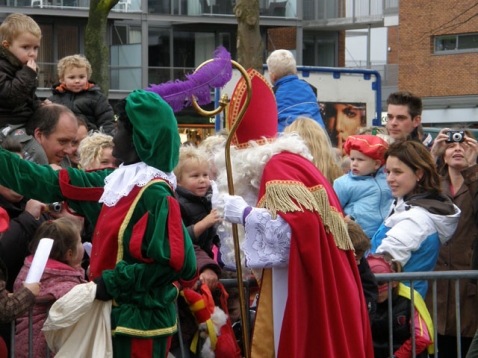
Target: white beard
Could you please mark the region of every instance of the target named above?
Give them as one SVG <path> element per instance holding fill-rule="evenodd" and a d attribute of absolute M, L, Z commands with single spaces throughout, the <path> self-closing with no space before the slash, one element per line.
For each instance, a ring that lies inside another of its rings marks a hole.
<path fill-rule="evenodd" d="M 231 159 L 232 175 L 234 186 L 234 194 L 243 197 L 247 204 L 253 207 L 257 204 L 260 185 L 264 168 L 268 162 L 273 156 L 285 151 L 302 156 L 310 161 L 313 159 L 307 146 L 297 133 L 284 133 L 274 140 L 268 140 L 266 144 L 260 145 L 255 142 L 250 142 L 250 146 L 244 149 L 231 148 Z M 217 232 L 221 241 L 221 249 L 222 259 L 227 268 L 235 269 L 235 265 L 234 244 L 232 234 L 232 225 L 224 221 L 218 228 Z M 219 189 L 219 195 L 228 193 L 227 177 L 224 151 L 216 154 L 214 163 L 219 173 L 216 181 Z M 241 244 L 244 240 L 244 226 L 238 226 L 239 243 Z M 251 271 L 249 269 L 245 269 L 244 256 L 242 253 L 241 258 L 244 277 Z"/>

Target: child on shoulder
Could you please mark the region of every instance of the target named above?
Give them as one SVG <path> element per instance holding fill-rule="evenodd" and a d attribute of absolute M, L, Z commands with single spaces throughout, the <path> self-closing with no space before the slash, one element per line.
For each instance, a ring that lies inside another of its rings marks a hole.
<path fill-rule="evenodd" d="M 0 54 L 0 130 L 10 125 L 17 129 L 25 126 L 25 125 L 36 109 L 40 106 L 41 102 L 35 94 L 38 83 L 37 66 L 36 62 L 42 34 L 39 26 L 32 18 L 26 15 L 14 13 L 8 16 L 2 23 L 0 27 L 0 37 L 1 41 Z"/>
<path fill-rule="evenodd" d="M 384 140 L 377 136 L 371 135 L 355 135 L 348 137 L 344 145 L 345 152 L 350 157 L 351 165 L 349 173 L 339 178 L 334 181 L 333 187 L 339 199 L 345 214 L 349 216 L 358 223 L 370 238 L 374 235 L 376 231 L 387 216 L 393 199 L 391 191 L 386 181 L 386 176 L 383 167 L 385 163 L 384 156 L 389 144 Z"/>
<path fill-rule="evenodd" d="M 50 220 L 43 223 L 37 230 L 32 242 L 34 254 L 42 238 L 50 238 L 54 240 L 53 246 L 42 277 L 40 293 L 41 296 L 50 296 L 52 301 L 60 298 L 78 284 L 86 282 L 84 271 L 81 267 L 84 251 L 81 241 L 80 230 L 77 224 L 67 218 L 61 218 L 54 221 Z M 33 329 L 34 357 L 45 357 L 46 347 L 46 342 L 41 329 L 46 319 L 49 303 L 37 303 L 33 309 Z M 25 314 L 17 320 L 15 336 L 15 357 L 28 357 L 28 315 Z M 14 284 L 14 292 L 18 291 L 25 280 L 32 263 L 33 254 L 26 258 L 23 266 Z"/>
<path fill-rule="evenodd" d="M 400 358 L 414 358 L 412 346 L 412 319 L 414 323 L 415 349 L 416 358 L 425 358 L 434 353 L 433 336 L 433 324 L 429 312 L 423 299 L 417 291 L 413 291 L 414 297 L 414 309 L 412 318 L 411 295 L 412 293 L 410 288 L 397 281 L 391 282 L 392 288 L 392 294 L 390 298 L 389 293 L 389 283 L 385 282 L 378 282 L 378 294 L 377 307 L 375 313 L 371 319 L 371 324 L 375 358 L 390 358 L 389 323 L 388 299 L 392 299 L 393 345 L 393 357 Z M 367 260 L 371 269 L 374 274 L 401 272 L 402 268 L 399 262 L 391 259 L 390 255 L 368 255 Z"/>
<path fill-rule="evenodd" d="M 74 112 L 76 115 L 84 118 L 88 126 L 88 130 L 100 130 L 107 134 L 111 134 L 115 126 L 114 117 L 114 112 L 105 95 L 103 95 L 98 86 L 89 80 L 92 74 L 92 69 L 88 60 L 84 57 L 80 55 L 71 55 L 63 58 L 59 61 L 57 66 L 60 83 L 53 86 L 52 91 L 53 95 L 48 98 L 51 102 L 64 105 Z"/>
<path fill-rule="evenodd" d="M 180 148 L 179 162 L 174 170 L 178 184 L 176 192 L 181 209 L 181 213 L 182 219 L 194 244 L 199 246 L 204 251 L 212 258 L 213 256 L 213 245 L 217 245 L 218 241 L 215 225 L 221 220 L 211 203 L 212 191 L 209 175 L 209 167 L 207 155 L 201 150 L 190 146 Z"/>

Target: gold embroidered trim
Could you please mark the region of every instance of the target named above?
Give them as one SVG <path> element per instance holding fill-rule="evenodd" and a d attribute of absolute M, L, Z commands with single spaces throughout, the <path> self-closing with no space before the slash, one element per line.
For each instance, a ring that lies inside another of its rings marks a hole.
<path fill-rule="evenodd" d="M 177 324 L 176 322 L 174 326 L 159 329 L 151 330 L 143 330 L 135 329 L 119 326 L 114 330 L 112 330 L 112 334 L 119 333 L 126 334 L 131 336 L 142 337 L 151 337 L 175 333 L 177 330 Z"/>
<path fill-rule="evenodd" d="M 123 241 L 124 233 L 130 221 L 132 215 L 135 209 L 137 204 L 141 197 L 144 191 L 151 185 L 158 182 L 166 182 L 165 180 L 159 179 L 154 179 L 144 186 L 137 195 L 135 199 L 130 207 L 126 216 L 120 228 L 118 235 L 118 251 L 117 256 L 116 263 L 120 262 L 123 258 Z"/>
<path fill-rule="evenodd" d="M 273 218 L 277 219 L 277 212 L 294 212 L 307 210 L 317 212 L 323 223 L 327 232 L 331 232 L 337 247 L 343 250 L 353 250 L 353 246 L 349 236 L 343 216 L 338 210 L 329 204 L 328 195 L 324 187 L 320 185 L 308 188 L 302 183 L 294 181 L 276 180 L 267 183 L 265 194 L 260 200 L 257 206 L 262 208 L 266 208 L 270 211 Z"/>

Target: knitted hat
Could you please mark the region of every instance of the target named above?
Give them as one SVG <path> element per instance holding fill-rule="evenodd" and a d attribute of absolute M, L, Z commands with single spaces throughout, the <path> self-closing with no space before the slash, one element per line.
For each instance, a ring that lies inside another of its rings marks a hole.
<path fill-rule="evenodd" d="M 391 262 L 387 262 L 384 258 L 383 255 L 375 255 L 371 254 L 367 256 L 367 260 L 371 270 L 374 274 L 387 273 L 391 273 L 396 272 L 392 269 L 392 265 Z"/>
<path fill-rule="evenodd" d="M 239 147 L 247 147 L 249 140 L 260 141 L 264 138 L 271 138 L 275 137 L 278 131 L 278 117 L 277 106 L 274 94 L 268 82 L 260 73 L 253 69 L 249 69 L 247 72 L 251 80 L 252 94 L 248 108 L 240 124 L 235 133 L 231 143 Z M 227 114 L 227 121 L 230 129 L 237 120 L 242 107 L 247 97 L 247 87 L 246 82 L 242 76 L 236 85 L 232 95 Z"/>
<path fill-rule="evenodd" d="M 379 137 L 372 135 L 355 135 L 348 137 L 344 145 L 344 149 L 347 155 L 350 155 L 351 150 L 355 150 L 360 152 L 369 157 L 375 160 L 380 160 L 382 166 L 385 163 L 384 156 L 385 153 L 388 148 L 388 143 Z"/>
<path fill-rule="evenodd" d="M 126 112 L 130 121 L 133 126 L 133 141 L 138 155 L 141 160 L 148 165 L 156 168 L 167 173 L 172 171 L 178 162 L 180 140 L 177 123 L 176 119 L 170 106 L 158 95 L 152 92 L 148 92 L 143 90 L 134 90 L 126 99 Z"/>
<path fill-rule="evenodd" d="M 7 212 L 1 206 L 0 208 L 0 233 L 2 233 L 8 230 L 9 224 L 9 216 Z"/>

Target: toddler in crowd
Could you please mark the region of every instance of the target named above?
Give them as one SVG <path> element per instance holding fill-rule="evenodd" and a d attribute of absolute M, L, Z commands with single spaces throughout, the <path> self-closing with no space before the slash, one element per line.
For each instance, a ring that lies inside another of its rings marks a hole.
<path fill-rule="evenodd" d="M 177 180 L 178 185 L 176 191 L 177 196 L 180 206 L 182 219 L 194 244 L 197 245 L 212 258 L 213 256 L 213 245 L 218 245 L 218 239 L 215 224 L 219 222 L 220 218 L 211 203 L 212 190 L 209 177 L 209 165 L 207 155 L 201 150 L 191 146 L 181 147 L 178 164 L 174 170 Z"/>
<path fill-rule="evenodd" d="M 389 298 L 389 287 L 387 282 L 378 282 L 378 294 L 377 307 L 375 313 L 371 319 L 371 324 L 375 358 L 386 358 L 390 357 L 389 337 L 389 324 L 388 299 L 392 300 L 393 357 L 400 358 L 410 358 L 414 357 L 412 353 L 411 322 L 413 318 L 414 322 L 415 350 L 417 358 L 424 358 L 428 357 L 428 353 L 433 354 L 433 324 L 429 312 L 423 299 L 417 291 L 414 291 L 414 314 L 412 318 L 411 299 L 411 292 L 410 288 L 397 281 L 392 281 L 392 296 Z M 402 271 L 399 261 L 392 260 L 386 255 L 369 255 L 367 259 L 373 274 L 400 272 Z"/>
<path fill-rule="evenodd" d="M 32 242 L 32 251 L 34 255 L 41 238 L 50 238 L 54 240 L 53 246 L 43 274 L 41 280 L 40 296 L 49 297 L 53 300 L 60 298 L 72 289 L 75 285 L 86 282 L 84 271 L 81 267 L 84 251 L 81 241 L 79 226 L 67 218 L 61 218 L 53 221 L 49 220 L 44 222 L 36 231 Z M 41 329 L 46 319 L 48 307 L 53 302 L 44 303 L 37 303 L 33 309 L 33 357 L 44 357 L 46 350 L 46 342 Z M 15 357 L 28 357 L 28 315 L 26 314 L 17 320 L 15 339 Z M 33 259 L 33 255 L 27 257 L 14 285 L 14 292 L 19 291 L 28 274 Z"/>
<path fill-rule="evenodd" d="M 388 214 L 393 199 L 391 191 L 386 181 L 386 176 L 384 170 L 384 155 L 388 147 L 387 142 L 377 136 L 371 135 L 356 135 L 348 137 L 344 145 L 344 149 L 346 153 L 350 158 L 351 163 L 349 173 L 335 180 L 333 186 L 342 206 L 344 213 L 349 216 L 360 225 L 368 237 L 372 237 Z"/>
<path fill-rule="evenodd" d="M 35 110 L 43 104 L 36 95 L 36 91 L 38 84 L 38 70 L 36 62 L 42 35 L 39 25 L 29 16 L 22 14 L 15 13 L 8 16 L 2 23 L 0 27 L 0 38 L 1 42 L 0 51 L 0 142 L 6 138 L 12 138 L 19 143 L 32 142 L 22 155 L 28 160 L 36 162 L 36 153 L 43 152 L 39 143 L 32 141 L 32 136 L 27 135 L 25 127 Z"/>
<path fill-rule="evenodd" d="M 64 105 L 74 112 L 76 116 L 83 117 L 87 124 L 89 130 L 101 130 L 110 135 L 115 126 L 114 117 L 114 112 L 106 96 L 102 94 L 99 87 L 89 80 L 92 74 L 92 69 L 88 60 L 84 57 L 80 55 L 71 55 L 63 58 L 59 61 L 57 66 L 60 83 L 56 84 L 52 90 L 53 95 L 49 99 L 51 102 Z"/>

